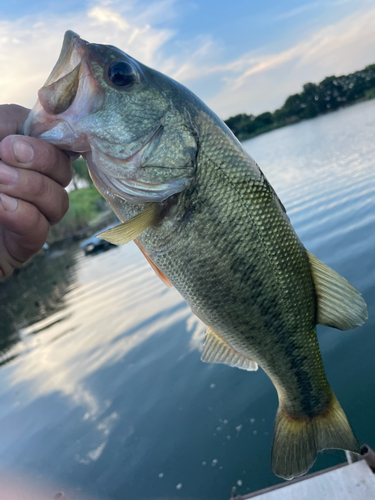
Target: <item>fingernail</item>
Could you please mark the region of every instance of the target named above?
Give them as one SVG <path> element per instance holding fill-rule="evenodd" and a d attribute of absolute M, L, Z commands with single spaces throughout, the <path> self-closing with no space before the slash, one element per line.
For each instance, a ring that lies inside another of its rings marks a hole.
<path fill-rule="evenodd" d="M 17 209 L 18 203 L 18 201 L 14 198 L 8 196 L 2 193 L 0 193 L 0 200 L 2 204 L 5 211 L 13 212 Z"/>
<path fill-rule="evenodd" d="M 29 143 L 24 140 L 17 138 L 15 138 L 13 142 L 13 148 L 14 154 L 18 163 L 22 164 L 26 164 L 29 163 L 33 160 L 34 156 L 34 151 L 32 147 Z"/>
<path fill-rule="evenodd" d="M 10 185 L 15 183 L 17 179 L 18 175 L 18 174 L 17 170 L 4 164 L 0 163 L 0 184 L 6 185 Z"/>

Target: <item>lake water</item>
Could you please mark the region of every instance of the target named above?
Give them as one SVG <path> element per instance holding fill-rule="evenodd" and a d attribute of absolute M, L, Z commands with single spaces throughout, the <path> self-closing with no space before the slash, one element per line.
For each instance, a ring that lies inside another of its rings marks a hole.
<path fill-rule="evenodd" d="M 277 398 L 275 390 L 262 370 L 252 373 L 220 365 L 208 365 L 199 361 L 204 329 L 175 290 L 166 288 L 156 276 L 133 243 L 87 258 L 77 246 L 58 250 L 43 258 L 37 258 L 25 269 L 0 286 L 0 348 L 2 352 L 0 374 L 0 483 L 18 488 L 17 500 L 51 498 L 60 490 L 70 499 L 151 500 L 159 499 L 228 500 L 233 486 L 243 494 L 281 482 L 271 473 L 270 457 Z M 327 376 L 359 439 L 375 448 L 375 141 L 375 101 L 369 101 L 319 118 L 274 131 L 246 142 L 245 147 L 259 164 L 286 207 L 294 227 L 307 248 L 361 290 L 369 309 L 369 320 L 364 327 L 346 332 L 320 327 L 318 333 Z M 343 451 L 331 450 L 320 455 L 313 470 L 318 470 L 345 460 Z"/>

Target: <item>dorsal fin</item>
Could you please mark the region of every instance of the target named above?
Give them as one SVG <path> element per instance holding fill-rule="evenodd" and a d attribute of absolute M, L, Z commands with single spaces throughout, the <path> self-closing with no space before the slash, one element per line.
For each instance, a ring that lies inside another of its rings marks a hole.
<path fill-rule="evenodd" d="M 154 223 L 160 210 L 158 203 L 150 203 L 150 205 L 141 213 L 129 220 L 117 226 L 97 235 L 98 238 L 104 239 L 115 245 L 125 245 L 137 237 L 148 227 Z"/>
<path fill-rule="evenodd" d="M 145 257 L 157 275 L 165 285 L 169 287 L 173 287 L 173 285 L 167 277 L 162 272 L 151 259 L 145 251 L 141 244 L 135 239 L 134 241 Z"/>
<path fill-rule="evenodd" d="M 210 363 L 222 363 L 245 370 L 252 371 L 256 371 L 258 367 L 257 363 L 239 353 L 222 339 L 219 335 L 214 332 L 211 328 L 207 327 L 205 340 L 204 343 L 204 349 L 201 358 L 202 361 Z"/>
<path fill-rule="evenodd" d="M 337 328 L 341 330 L 345 330 L 363 325 L 368 317 L 367 308 L 366 304 L 359 291 L 340 275 L 322 262 L 309 252 L 307 253 L 309 260 L 317 298 L 317 323 Z"/>

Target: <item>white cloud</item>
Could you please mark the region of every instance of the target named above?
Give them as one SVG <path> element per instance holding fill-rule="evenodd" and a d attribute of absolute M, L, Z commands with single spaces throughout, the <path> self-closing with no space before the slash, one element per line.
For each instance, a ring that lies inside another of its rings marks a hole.
<path fill-rule="evenodd" d="M 341 74 L 360 69 L 366 65 L 375 62 L 375 8 L 362 9 L 340 21 L 320 29 L 310 36 L 285 50 L 271 53 L 259 50 L 243 54 L 234 60 L 225 61 L 225 49 L 223 42 L 206 33 L 187 41 L 182 42 L 175 31 L 157 27 L 163 17 L 172 20 L 177 15 L 175 11 L 175 0 L 164 0 L 150 5 L 141 13 L 136 1 L 124 3 L 107 1 L 93 4 L 87 9 L 63 18 L 45 13 L 12 21 L 0 21 L 0 61 L 2 69 L 0 80 L 0 90 L 3 102 L 15 102 L 29 106 L 34 104 L 38 90 L 46 79 L 58 57 L 64 32 L 68 29 L 78 32 L 83 38 L 94 42 L 115 45 L 144 63 L 161 71 L 189 86 L 199 95 L 223 118 L 241 112 L 259 113 L 280 106 L 289 94 L 300 91 L 302 85 L 308 81 L 318 81 L 331 74 Z M 307 5 L 314 8 L 318 1 Z"/>
<path fill-rule="evenodd" d="M 278 15 L 275 20 L 282 20 L 289 19 L 296 16 L 304 13 L 307 11 L 314 9 L 323 5 L 324 5 L 324 2 L 317 1 L 317 2 L 308 3 L 290 10 Z"/>
<path fill-rule="evenodd" d="M 221 69 L 227 74 L 226 84 L 220 92 L 207 103 L 223 117 L 246 111 L 256 113 L 273 109 L 281 105 L 288 95 L 300 91 L 303 84 L 309 81 L 318 82 L 326 76 L 334 74 L 339 75 L 361 69 L 365 66 L 375 62 L 375 8 L 365 11 L 360 11 L 347 17 L 338 23 L 327 26 L 311 36 L 288 49 L 278 53 L 254 57 L 251 53 L 238 59 L 237 65 L 232 63 Z M 240 67 L 246 67 L 240 74 L 236 73 Z"/>
<path fill-rule="evenodd" d="M 128 29 L 129 25 L 119 14 L 104 7 L 97 6 L 93 8 L 88 12 L 88 17 L 94 20 L 96 25 L 112 24 L 124 31 Z"/>
<path fill-rule="evenodd" d="M 9 21 L 0 21 L 0 62 L 2 70 L 0 80 L 0 94 L 3 102 L 15 102 L 28 106 L 32 106 L 36 99 L 38 90 L 44 83 L 58 58 L 63 38 L 64 32 L 69 29 L 77 32 L 82 38 L 99 43 L 116 45 L 136 58 L 147 64 L 152 64 L 158 57 L 159 49 L 174 35 L 171 30 L 152 28 L 153 15 L 159 16 L 160 5 L 152 8 L 138 16 L 128 8 L 122 11 L 114 10 L 111 4 L 105 2 L 90 7 L 89 9 L 63 18 L 51 14 L 41 13 L 37 15 L 24 17 L 13 22 Z M 171 0 L 161 3 L 171 5 Z"/>

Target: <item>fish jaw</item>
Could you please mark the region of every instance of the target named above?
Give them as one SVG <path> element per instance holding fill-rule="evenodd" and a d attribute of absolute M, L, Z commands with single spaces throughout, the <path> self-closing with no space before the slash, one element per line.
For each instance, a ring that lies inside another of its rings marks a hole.
<path fill-rule="evenodd" d="M 103 92 L 92 74 L 85 58 L 89 44 L 70 30 L 65 36 L 59 59 L 43 87 L 38 92 L 39 99 L 33 108 L 24 124 L 21 133 L 42 139 L 62 149 L 83 153 L 90 150 L 89 141 L 83 125 L 79 123 L 86 117 L 96 112 L 103 104 Z"/>

